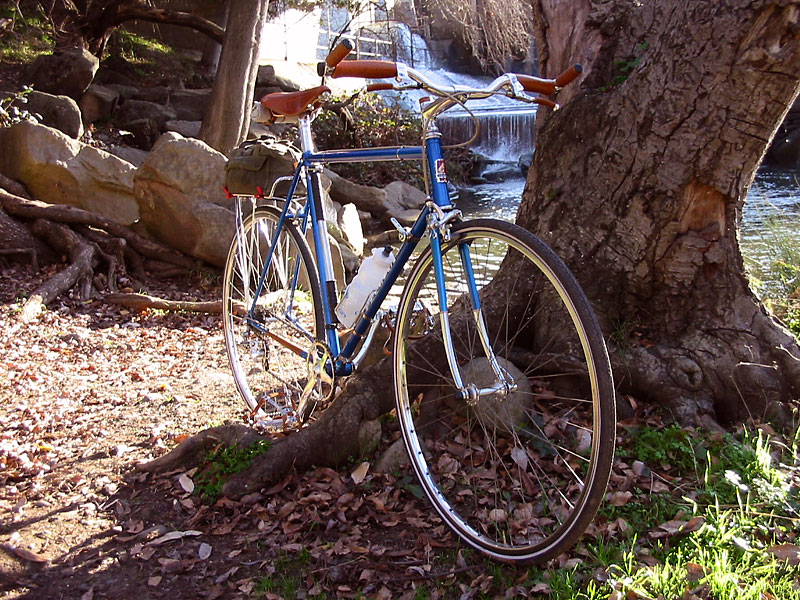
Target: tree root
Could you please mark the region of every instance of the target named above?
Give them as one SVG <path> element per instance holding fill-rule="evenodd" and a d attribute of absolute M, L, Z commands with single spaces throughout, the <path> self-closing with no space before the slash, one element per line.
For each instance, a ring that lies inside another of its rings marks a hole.
<path fill-rule="evenodd" d="M 30 264 L 37 270 L 40 262 L 53 262 L 59 255 L 67 257 L 69 265 L 34 290 L 17 317 L 24 322 L 29 322 L 39 314 L 43 307 L 76 286 L 78 296 L 83 300 L 101 295 L 102 291 L 110 291 L 109 301 L 141 309 L 149 307 L 197 312 L 220 313 L 220 303 L 174 303 L 151 298 L 121 295 L 115 296 L 121 286 L 127 287 L 144 279 L 148 270 L 159 277 L 184 275 L 198 267 L 198 262 L 182 255 L 170 248 L 144 238 L 122 225 L 104 217 L 75 207 L 49 204 L 24 197 L 27 193 L 21 185 L 4 177 L 0 182 L 0 237 L 0 256 L 28 256 Z M 14 189 L 15 193 L 8 192 L 4 187 Z M 35 220 L 32 225 L 25 223 L 29 219 Z"/>
<path fill-rule="evenodd" d="M 116 293 L 105 295 L 104 300 L 110 303 L 120 305 L 136 310 L 155 309 L 160 310 L 220 314 L 222 311 L 222 301 L 216 301 L 197 302 L 189 301 L 173 301 L 143 294 L 127 293 Z"/>

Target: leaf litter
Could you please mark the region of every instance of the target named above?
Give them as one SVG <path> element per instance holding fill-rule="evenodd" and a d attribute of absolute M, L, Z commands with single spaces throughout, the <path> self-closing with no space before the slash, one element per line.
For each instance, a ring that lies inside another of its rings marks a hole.
<path fill-rule="evenodd" d="M 197 497 L 195 471 L 151 475 L 138 473 L 133 466 L 161 454 L 208 426 L 242 419 L 242 410 L 227 365 L 219 318 L 211 316 L 125 310 L 96 301 L 83 303 L 67 298 L 24 328 L 15 320 L 17 297 L 36 287 L 36 275 L 10 267 L 0 272 L 0 384 L 5 402 L 0 404 L 0 568 L 0 596 L 12 598 L 227 598 L 336 597 L 413 598 L 423 588 L 430 598 L 547 596 L 552 586 L 524 567 L 493 563 L 463 545 L 445 526 L 423 498 L 408 470 L 386 476 L 370 469 L 379 455 L 369 456 L 338 471 L 326 467 L 287 475 L 280 483 L 235 501 L 222 497 L 211 506 Z M 666 465 L 616 459 L 606 503 L 618 508 L 665 491 L 681 498 L 688 484 Z M 704 524 L 682 515 L 663 515 L 662 525 L 647 532 L 634 532 L 624 518 L 599 518 L 589 527 L 587 540 L 613 540 L 621 534 L 668 540 L 693 532 Z M 190 280 L 154 283 L 149 293 L 172 299 L 206 300 L 219 298 L 219 278 L 195 273 Z M 624 428 L 664 426 L 645 406 L 630 399 L 634 415 L 622 424 Z M 586 551 L 581 545 L 551 562 L 552 568 L 571 569 L 584 563 Z M 781 560 L 797 561 L 797 545 L 784 543 L 769 550 Z M 398 430 L 384 427 L 383 450 L 400 438 Z M 659 564 L 644 548 L 636 557 L 645 567 Z M 529 457 L 520 455 L 513 460 L 525 464 Z"/>

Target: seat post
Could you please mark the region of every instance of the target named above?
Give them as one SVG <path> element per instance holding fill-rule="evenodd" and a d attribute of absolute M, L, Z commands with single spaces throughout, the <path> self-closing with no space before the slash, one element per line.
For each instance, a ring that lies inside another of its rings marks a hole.
<path fill-rule="evenodd" d="M 312 137 L 311 126 L 312 119 L 306 113 L 298 118 L 298 123 L 300 138 L 301 148 L 303 152 L 315 152 L 314 142 Z"/>

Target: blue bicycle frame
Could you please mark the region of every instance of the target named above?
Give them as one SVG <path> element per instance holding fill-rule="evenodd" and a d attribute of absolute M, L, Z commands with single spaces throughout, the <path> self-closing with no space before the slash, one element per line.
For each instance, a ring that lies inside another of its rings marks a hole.
<path fill-rule="evenodd" d="M 248 314 L 248 320 L 252 326 L 263 329 L 252 317 L 255 310 L 255 301 L 260 295 L 278 238 L 287 218 L 296 219 L 303 234 L 311 221 L 317 271 L 321 285 L 326 342 L 332 358 L 336 375 L 350 375 L 354 369 L 353 356 L 365 337 L 373 320 L 416 247 L 427 231 L 430 240 L 440 311 L 447 319 L 447 305 L 441 249 L 442 233 L 438 226 L 429 226 L 432 209 L 438 216 L 447 215 L 455 209 L 450 200 L 441 143 L 441 135 L 433 124 L 429 123 L 424 146 L 408 147 L 387 147 L 353 150 L 314 151 L 310 133 L 310 118 L 300 118 L 301 141 L 304 152 L 295 172 L 277 225 L 275 229 L 253 304 Z M 334 309 L 337 301 L 337 294 L 330 248 L 323 209 L 319 173 L 323 164 L 405 160 L 426 160 L 429 199 L 411 228 L 405 231 L 405 239 L 397 254 L 394 263 L 343 346 L 337 334 Z M 458 247 L 474 310 L 479 311 L 480 306 L 467 244 Z M 295 212 L 291 211 L 292 202 L 304 172 L 306 177 L 307 201 Z M 290 284 L 293 288 L 297 280 L 299 268 L 297 264 Z M 457 387 L 461 387 L 457 366 L 454 371 Z"/>

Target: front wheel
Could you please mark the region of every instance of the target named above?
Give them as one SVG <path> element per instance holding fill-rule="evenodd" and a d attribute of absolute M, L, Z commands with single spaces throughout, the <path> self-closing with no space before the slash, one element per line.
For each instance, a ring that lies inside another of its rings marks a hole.
<path fill-rule="evenodd" d="M 394 378 L 399 422 L 411 462 L 426 494 L 446 523 L 471 546 L 493 557 L 507 560 L 540 562 L 556 556 L 575 543 L 591 521 L 604 494 L 610 472 L 615 442 L 615 401 L 609 361 L 600 328 L 585 295 L 563 262 L 540 240 L 515 224 L 480 218 L 452 227 L 451 238 L 442 247 L 448 318 L 440 310 L 431 249 L 425 250 L 413 267 L 400 300 L 394 346 Z M 457 390 L 443 347 L 449 317 L 452 353 L 463 384 L 474 392 L 469 399 Z M 471 290 L 466 273 L 471 271 L 476 285 Z"/>

